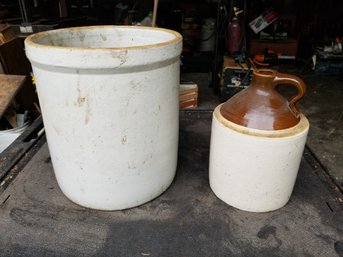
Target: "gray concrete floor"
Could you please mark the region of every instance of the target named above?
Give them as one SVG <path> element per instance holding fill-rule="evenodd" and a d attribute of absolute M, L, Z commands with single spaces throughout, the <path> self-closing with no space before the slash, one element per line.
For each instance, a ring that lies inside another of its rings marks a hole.
<path fill-rule="evenodd" d="M 299 105 L 304 114 L 308 117 L 311 125 L 308 138 L 307 143 L 310 148 L 326 169 L 329 174 L 339 187 L 343 190 L 343 110 L 343 77 L 309 76 L 304 76 L 303 78 L 307 84 L 307 94 L 303 100 Z"/>
<path fill-rule="evenodd" d="M 304 98 L 298 104 L 299 109 L 306 115 L 310 122 L 310 129 L 308 137 L 307 144 L 323 166 L 326 171 L 343 192 L 343 100 L 343 76 L 338 76 L 334 77 L 330 76 L 317 76 L 312 74 L 310 75 L 299 76 L 304 80 L 307 85 L 307 92 Z M 180 75 L 182 79 L 192 81 L 199 85 L 199 92 L 198 109 L 213 109 L 220 103 L 219 98 L 213 94 L 212 88 L 209 88 L 209 74 L 205 73 L 189 73 Z M 285 92 L 286 96 L 291 95 L 295 91 Z M 296 70 L 292 70 L 288 73 L 296 75 Z"/>

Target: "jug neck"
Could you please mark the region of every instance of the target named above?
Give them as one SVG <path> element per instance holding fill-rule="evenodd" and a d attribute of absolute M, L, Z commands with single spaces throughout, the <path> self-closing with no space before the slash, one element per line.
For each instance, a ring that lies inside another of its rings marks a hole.
<path fill-rule="evenodd" d="M 272 88 L 274 83 L 274 78 L 276 77 L 277 73 L 276 71 L 268 69 L 263 69 L 259 70 L 254 70 L 253 75 L 253 77 L 251 85 L 252 87 L 267 88 Z"/>

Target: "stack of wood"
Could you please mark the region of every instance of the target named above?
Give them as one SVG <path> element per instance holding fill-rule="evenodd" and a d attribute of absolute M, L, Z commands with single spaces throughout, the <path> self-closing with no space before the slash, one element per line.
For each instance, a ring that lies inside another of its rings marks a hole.
<path fill-rule="evenodd" d="M 194 83 L 183 83 L 185 84 L 180 84 L 179 95 L 179 106 L 181 109 L 184 108 L 196 108 L 198 105 L 198 85 Z"/>

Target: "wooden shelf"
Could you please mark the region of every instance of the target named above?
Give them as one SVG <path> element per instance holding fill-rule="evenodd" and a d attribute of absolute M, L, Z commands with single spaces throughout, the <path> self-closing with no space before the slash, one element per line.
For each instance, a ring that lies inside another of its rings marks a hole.
<path fill-rule="evenodd" d="M 298 44 L 298 40 L 296 39 L 280 40 L 276 41 L 272 40 L 265 40 L 253 39 L 250 44 L 250 53 L 253 55 L 264 54 L 265 49 L 267 48 L 276 52 L 279 53 L 286 54 L 284 55 L 296 56 L 297 52 Z"/>

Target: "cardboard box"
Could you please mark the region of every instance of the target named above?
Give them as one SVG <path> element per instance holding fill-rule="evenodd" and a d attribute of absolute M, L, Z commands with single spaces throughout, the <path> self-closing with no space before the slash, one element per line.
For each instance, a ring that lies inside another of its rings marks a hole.
<path fill-rule="evenodd" d="M 249 25 L 251 28 L 255 33 L 256 34 L 258 33 L 268 26 L 276 20 L 277 20 L 278 16 L 274 9 L 271 8 L 266 11 L 250 22 Z"/>

